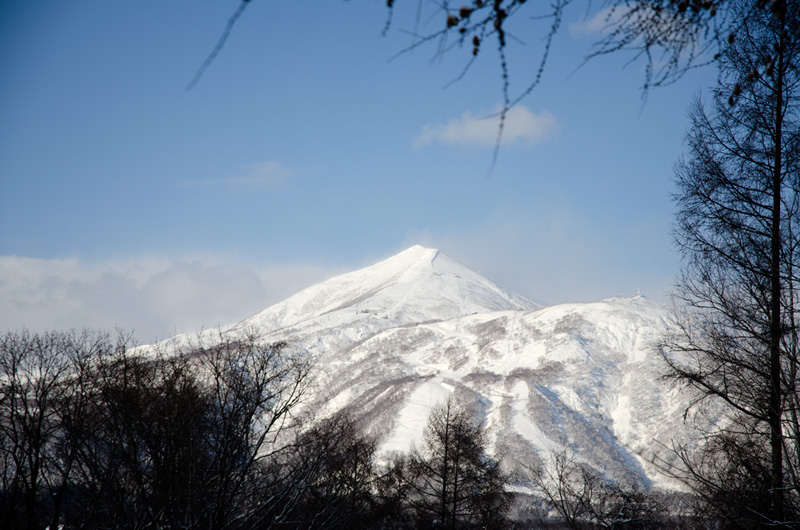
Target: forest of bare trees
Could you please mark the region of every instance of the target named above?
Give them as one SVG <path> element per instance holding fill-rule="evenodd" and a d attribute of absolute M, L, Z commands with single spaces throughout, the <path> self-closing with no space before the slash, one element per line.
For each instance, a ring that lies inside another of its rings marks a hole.
<path fill-rule="evenodd" d="M 375 459 L 376 442 L 361 431 L 355 421 L 343 413 L 315 420 L 303 407 L 311 363 L 307 355 L 282 344 L 267 344 L 255 334 L 219 335 L 207 343 L 200 341 L 180 349 L 132 348 L 129 337 L 94 332 L 37 334 L 24 331 L 6 333 L 0 340 L 0 523 L 2 530 L 58 528 L 180 529 L 343 528 L 505 528 L 509 498 L 498 462 L 486 455 L 481 426 L 470 412 L 449 402 L 433 413 L 423 448 L 380 468 Z"/>

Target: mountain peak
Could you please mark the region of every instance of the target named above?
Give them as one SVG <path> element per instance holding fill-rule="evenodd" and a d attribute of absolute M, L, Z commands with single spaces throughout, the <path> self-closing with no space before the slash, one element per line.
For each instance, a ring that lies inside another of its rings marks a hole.
<path fill-rule="evenodd" d="M 392 259 L 407 255 L 410 256 L 418 256 L 422 258 L 429 255 L 438 253 L 440 251 L 437 249 L 429 248 L 416 244 L 400 252 L 392 257 L 387 259 Z"/>
<path fill-rule="evenodd" d="M 297 325 L 304 321 L 327 314 L 340 313 L 348 315 L 371 313 L 378 313 L 394 322 L 407 321 L 445 320 L 470 314 L 502 310 L 531 309 L 538 306 L 524 298 L 509 292 L 474 271 L 450 258 L 438 250 L 416 245 L 371 266 L 335 277 L 310 287 L 241 323 L 274 330 Z"/>
<path fill-rule="evenodd" d="M 661 382 L 662 361 L 652 347 L 672 324 L 667 309 L 641 296 L 540 307 L 506 290 L 438 250 L 415 245 L 377 263 L 318 283 L 234 326 L 259 329 L 266 339 L 298 344 L 316 360 L 307 406 L 323 416 L 346 408 L 379 443 L 378 455 L 385 459 L 421 440 L 427 415 L 437 402 L 450 396 L 474 406 L 485 418 L 488 439 L 495 454 L 503 454 L 508 467 L 523 473 L 534 461 L 549 467 L 558 451 L 569 448 L 578 460 L 619 481 L 672 488 L 670 480 L 659 476 L 649 457 L 674 440 L 692 440 L 695 432 L 673 412 L 686 406 L 685 395 Z"/>
<path fill-rule="evenodd" d="M 363 271 L 372 270 L 377 272 L 379 269 L 383 269 L 397 271 L 418 266 L 426 267 L 432 265 L 433 261 L 437 258 L 440 252 L 438 249 L 427 248 L 419 245 L 414 245 L 392 256 L 361 270 Z"/>

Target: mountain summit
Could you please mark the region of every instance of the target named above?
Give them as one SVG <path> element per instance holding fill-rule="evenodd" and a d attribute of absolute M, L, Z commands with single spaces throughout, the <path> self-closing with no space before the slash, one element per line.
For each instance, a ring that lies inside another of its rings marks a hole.
<path fill-rule="evenodd" d="M 430 409 L 450 396 L 472 405 L 484 421 L 492 448 L 511 468 L 522 469 L 551 464 L 554 455 L 568 450 L 573 458 L 596 468 L 608 477 L 644 485 L 675 486 L 658 474 L 652 458 L 670 458 L 660 453 L 674 438 L 688 439 L 694 435 L 681 419 L 686 398 L 660 381 L 663 367 L 654 344 L 672 326 L 668 309 L 641 296 L 541 307 L 508 291 L 436 250 L 415 246 L 377 264 L 318 283 L 230 328 L 257 328 L 267 339 L 300 345 L 316 358 L 315 385 L 308 402 L 322 415 L 346 408 L 379 442 L 379 453 L 387 458 L 419 441 Z"/>
<path fill-rule="evenodd" d="M 538 306 L 523 297 L 510 293 L 477 273 L 453 260 L 438 250 L 425 248 L 417 245 L 374 265 L 330 279 L 306 289 L 246 320 L 243 324 L 271 330 L 300 325 L 308 320 L 343 312 L 377 313 L 396 322 L 414 322 L 449 319 L 473 313 L 481 313 L 509 309 L 531 309 Z"/>

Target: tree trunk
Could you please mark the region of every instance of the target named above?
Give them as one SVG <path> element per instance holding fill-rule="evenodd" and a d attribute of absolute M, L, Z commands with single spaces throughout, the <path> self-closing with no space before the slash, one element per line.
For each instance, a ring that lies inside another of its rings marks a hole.
<path fill-rule="evenodd" d="M 782 54 L 779 50 L 777 56 L 778 63 L 776 71 L 775 135 L 774 140 L 772 228 L 771 239 L 771 293 L 770 328 L 770 385 L 769 408 L 770 437 L 772 464 L 772 519 L 777 522 L 783 522 L 784 517 L 783 502 L 783 436 L 782 432 L 781 357 L 782 320 L 781 315 L 782 292 L 780 263 L 782 242 L 781 235 L 781 216 L 782 162 L 783 77 L 784 65 Z M 782 49 L 783 42 L 780 38 L 779 45 Z"/>

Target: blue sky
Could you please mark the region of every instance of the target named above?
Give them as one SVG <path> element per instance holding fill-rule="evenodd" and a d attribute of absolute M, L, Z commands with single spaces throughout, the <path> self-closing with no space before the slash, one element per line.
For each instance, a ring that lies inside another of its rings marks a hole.
<path fill-rule="evenodd" d="M 0 5 L 0 270 L 0 328 L 122 327 L 134 330 L 141 341 L 237 321 L 319 280 L 385 258 L 414 244 L 435 247 L 513 291 L 543 303 L 591 300 L 638 292 L 665 302 L 680 261 L 670 240 L 672 167 L 681 154 L 689 101 L 715 80 L 712 68 L 693 72 L 673 86 L 653 90 L 642 102 L 643 62 L 626 65 L 631 55 L 604 57 L 580 66 L 598 35 L 583 6 L 568 12 L 541 85 L 514 112 L 496 167 L 489 175 L 494 125 L 486 118 L 502 100 L 500 70 L 492 47 L 487 45 L 466 77 L 446 88 L 470 58 L 470 48 L 455 48 L 438 60 L 431 45 L 389 60 L 411 43 L 416 2 L 397 2 L 393 28 L 381 37 L 387 11 L 383 0 L 284 2 L 252 0 L 220 54 L 196 87 L 185 90 L 239 2 L 7 0 Z M 509 50 L 513 94 L 532 79 L 546 25 L 519 17 Z M 438 29 L 441 17 L 422 16 L 422 32 Z"/>

